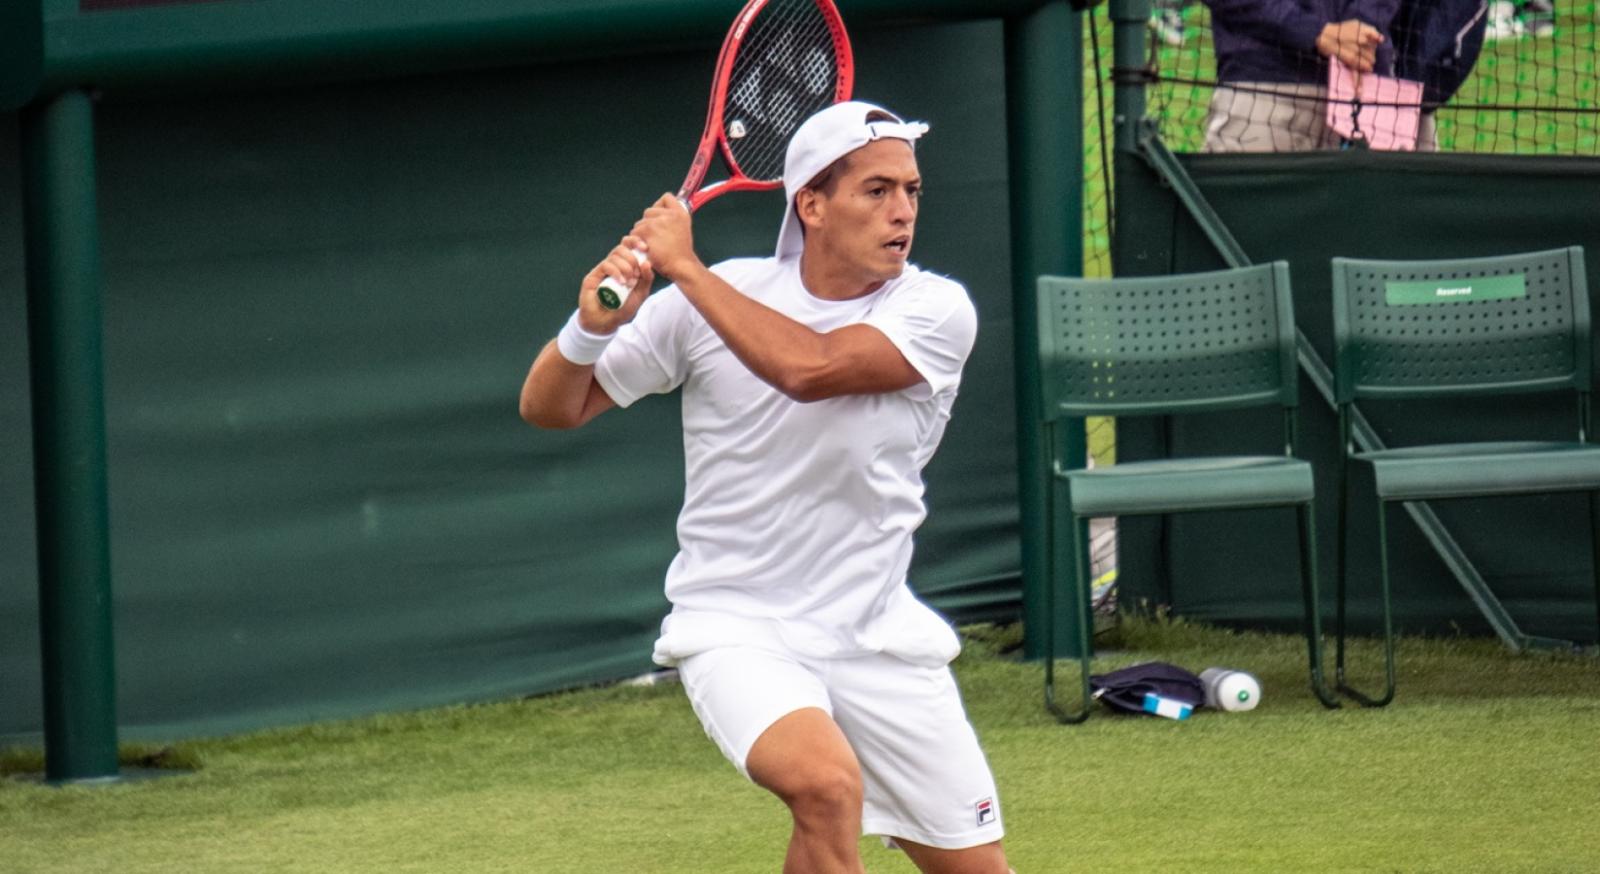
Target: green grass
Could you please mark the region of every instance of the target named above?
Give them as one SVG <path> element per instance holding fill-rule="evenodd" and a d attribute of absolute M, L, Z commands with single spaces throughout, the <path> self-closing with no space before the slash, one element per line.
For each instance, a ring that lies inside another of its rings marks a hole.
<path fill-rule="evenodd" d="M 1040 707 L 1040 669 L 1008 655 L 1016 629 L 969 628 L 968 652 L 956 663 L 966 698 L 999 780 L 1012 863 L 1024 874 L 1085 870 L 1221 872 L 1392 871 L 1566 872 L 1594 870 L 1594 775 L 1600 772 L 1600 672 L 1593 658 L 1544 654 L 1511 656 L 1488 640 L 1405 641 L 1397 703 L 1384 710 L 1323 711 L 1305 688 L 1303 641 L 1294 637 L 1233 633 L 1177 622 L 1129 620 L 1100 668 L 1157 658 L 1195 669 L 1219 663 L 1256 671 L 1265 687 L 1261 707 L 1243 714 L 1201 713 L 1187 722 L 1097 715 L 1081 728 L 1057 726 Z M 200 770 L 180 776 L 108 786 L 52 788 L 14 776 L 0 779 L 0 868 L 8 872 L 627 872 L 713 874 L 778 871 L 788 832 L 781 805 L 739 777 L 704 737 L 678 687 L 606 688 L 492 705 L 453 708 L 178 744 L 164 756 Z M 869 871 L 911 872 L 902 857 L 863 840 Z M 37 752 L 13 751 L 0 757 L 0 772 L 37 768 Z M 1362 670 L 1373 668 L 1374 647 L 1361 646 Z"/>

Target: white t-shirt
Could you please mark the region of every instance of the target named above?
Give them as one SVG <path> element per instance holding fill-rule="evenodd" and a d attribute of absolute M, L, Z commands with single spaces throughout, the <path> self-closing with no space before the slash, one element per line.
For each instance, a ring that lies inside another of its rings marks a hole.
<path fill-rule="evenodd" d="M 779 644 L 804 656 L 827 658 L 885 651 L 918 663 L 945 664 L 959 652 L 958 640 L 947 624 L 913 596 L 906 583 L 914 532 L 925 516 L 921 473 L 942 437 L 976 331 L 976 311 L 961 284 L 911 267 L 870 295 L 846 301 L 816 299 L 801 284 L 797 258 L 727 260 L 711 269 L 736 289 L 820 333 L 861 322 L 881 330 L 925 380 L 896 393 L 842 396 L 811 403 L 795 402 L 756 376 L 739 361 L 675 285 L 650 296 L 631 323 L 621 328 L 596 365 L 596 379 L 614 402 L 625 408 L 644 395 L 681 388 L 686 474 L 685 501 L 677 524 L 679 551 L 666 574 L 666 594 L 674 606 L 655 648 L 655 661 L 668 665 L 715 646 Z"/>

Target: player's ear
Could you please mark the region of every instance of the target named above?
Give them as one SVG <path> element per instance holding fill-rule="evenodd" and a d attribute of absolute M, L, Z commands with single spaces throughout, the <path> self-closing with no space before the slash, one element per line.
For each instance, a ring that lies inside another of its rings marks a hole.
<path fill-rule="evenodd" d="M 795 210 L 803 226 L 808 230 L 815 229 L 820 223 L 824 197 L 820 192 L 812 188 L 803 188 L 796 192 L 795 201 Z"/>

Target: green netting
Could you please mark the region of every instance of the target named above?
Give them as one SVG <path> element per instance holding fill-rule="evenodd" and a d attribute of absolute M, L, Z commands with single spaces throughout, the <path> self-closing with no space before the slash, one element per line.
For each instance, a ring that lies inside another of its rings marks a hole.
<path fill-rule="evenodd" d="M 1597 25 L 1600 21 L 1600 7 L 1592 0 L 1537 8 L 1541 2 L 1511 4 L 1503 1 L 1488 4 L 1488 33 L 1470 77 L 1437 113 L 1438 142 L 1440 150 L 1526 154 L 1600 155 L 1600 104 L 1597 100 Z M 1156 82 L 1149 92 L 1150 113 L 1160 121 L 1162 137 L 1174 151 L 1198 151 L 1202 147 L 1207 107 L 1217 80 L 1209 7 L 1191 0 L 1169 0 L 1154 6 L 1149 32 L 1149 51 Z M 1322 61 L 1314 52 L 1305 52 L 1300 63 L 1309 69 Z M 1101 18 L 1105 35 L 1110 26 Z"/>

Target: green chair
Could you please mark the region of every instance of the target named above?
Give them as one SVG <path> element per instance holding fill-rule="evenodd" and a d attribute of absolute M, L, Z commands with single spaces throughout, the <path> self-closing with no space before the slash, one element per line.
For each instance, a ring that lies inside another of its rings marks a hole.
<path fill-rule="evenodd" d="M 1246 268 L 1186 275 L 1101 280 L 1045 276 L 1038 280 L 1043 439 L 1050 457 L 1045 526 L 1049 539 L 1044 632 L 1046 706 L 1062 723 L 1080 723 L 1089 716 L 1092 621 L 1086 545 L 1088 518 L 1268 507 L 1295 507 L 1299 526 L 1299 561 L 1312 689 L 1327 707 L 1339 706 L 1323 679 L 1313 517 L 1314 484 L 1311 465 L 1295 457 L 1297 385 L 1296 343 L 1287 263 L 1279 262 Z M 1059 455 L 1061 428 L 1082 429 L 1088 416 L 1168 416 L 1277 405 L 1282 409 L 1282 429 L 1254 442 L 1282 446 L 1282 454 L 1159 459 L 1081 470 Z M 1069 581 L 1076 617 L 1081 690 L 1077 705 L 1069 711 L 1057 703 L 1055 693 L 1056 591 Z M 1070 519 L 1076 537 L 1057 537 L 1057 521 Z"/>
<path fill-rule="evenodd" d="M 1591 362 L 1588 302 L 1581 247 L 1531 253 L 1447 261 L 1383 261 L 1333 258 L 1335 390 L 1341 440 L 1335 686 L 1366 707 L 1388 705 L 1395 693 L 1394 637 L 1385 512 L 1388 503 L 1588 490 L 1591 534 L 1596 568 L 1600 568 L 1600 539 L 1593 536 L 1600 476 L 1600 447 L 1589 443 Z M 1352 440 L 1352 405 L 1360 401 L 1442 398 L 1567 390 L 1577 395 L 1573 442 L 1538 441 L 1454 443 L 1359 451 Z M 1369 468 L 1376 492 L 1385 681 L 1382 694 L 1375 697 L 1349 686 L 1344 675 L 1349 534 L 1347 521 L 1352 464 Z M 1596 576 L 1596 595 L 1600 603 L 1600 575 Z M 1475 597 L 1494 599 L 1486 589 Z"/>

